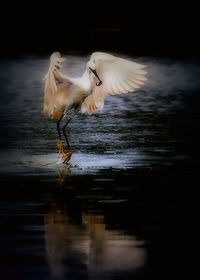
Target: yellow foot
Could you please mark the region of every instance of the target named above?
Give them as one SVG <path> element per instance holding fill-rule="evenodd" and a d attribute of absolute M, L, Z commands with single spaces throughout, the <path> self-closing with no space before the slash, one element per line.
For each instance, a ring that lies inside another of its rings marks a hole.
<path fill-rule="evenodd" d="M 72 154 L 72 150 L 71 149 L 67 152 L 65 151 L 64 146 L 62 141 L 61 139 L 59 145 L 58 143 L 59 151 L 58 158 L 62 152 L 62 154 L 64 159 L 63 162 L 64 163 L 66 164 L 70 159 Z"/>
<path fill-rule="evenodd" d="M 72 150 L 70 149 L 67 153 L 66 152 L 64 156 L 63 154 L 64 159 L 63 163 L 65 164 L 68 163 L 69 159 L 70 160 L 72 154 Z"/>

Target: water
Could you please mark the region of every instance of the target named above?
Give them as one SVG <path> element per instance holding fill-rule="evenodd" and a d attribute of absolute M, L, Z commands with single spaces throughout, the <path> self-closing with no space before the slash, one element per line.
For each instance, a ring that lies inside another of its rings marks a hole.
<path fill-rule="evenodd" d="M 0 267 L 2 279 L 146 279 L 152 276 L 162 279 L 178 272 L 177 259 L 179 252 L 177 245 L 181 234 L 179 225 L 183 216 L 185 232 L 190 232 L 190 228 L 194 228 L 198 212 L 199 176 L 199 133 L 200 121 L 199 117 L 200 101 L 199 93 L 200 85 L 200 60 L 190 59 L 183 61 L 143 57 L 135 59 L 148 66 L 148 82 L 138 92 L 107 97 L 103 111 L 91 116 L 78 114 L 69 127 L 69 139 L 74 151 L 69 165 L 64 166 L 58 156 L 56 123 L 43 115 L 43 93 L 44 83 L 42 79 L 48 68 L 48 57 L 39 57 L 25 56 L 0 62 L 1 72 L 0 85 L 1 89 L 0 152 L 0 172 L 1 176 L 0 209 L 1 222 L 0 245 L 2 260 Z M 66 71 L 68 75 L 79 76 L 83 71 L 88 57 L 68 56 Z M 196 244 L 194 232 L 190 242 Z"/>

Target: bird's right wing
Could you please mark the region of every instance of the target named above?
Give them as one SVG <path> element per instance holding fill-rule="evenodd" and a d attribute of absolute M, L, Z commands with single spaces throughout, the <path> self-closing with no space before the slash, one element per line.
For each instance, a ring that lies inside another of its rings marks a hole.
<path fill-rule="evenodd" d="M 102 81 L 102 86 L 95 86 L 95 87 L 91 95 L 86 98 L 82 106 L 82 112 L 86 111 L 90 114 L 102 108 L 104 103 L 104 98 L 109 94 L 114 95 L 124 93 L 132 92 L 139 88 L 144 84 L 147 79 L 146 76 L 147 72 L 142 69 L 147 66 L 125 59 L 121 58 L 105 53 L 97 53 L 92 54 L 90 61 L 96 64 L 96 71 L 98 75 Z"/>

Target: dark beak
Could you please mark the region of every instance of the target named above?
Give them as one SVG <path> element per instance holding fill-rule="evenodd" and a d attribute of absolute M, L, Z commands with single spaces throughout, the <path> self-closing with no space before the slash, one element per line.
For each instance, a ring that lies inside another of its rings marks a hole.
<path fill-rule="evenodd" d="M 95 85 L 99 86 L 103 83 L 102 82 L 97 73 L 95 69 L 94 71 L 93 69 L 89 67 L 89 68 L 93 73 L 99 81 L 100 82 Z"/>

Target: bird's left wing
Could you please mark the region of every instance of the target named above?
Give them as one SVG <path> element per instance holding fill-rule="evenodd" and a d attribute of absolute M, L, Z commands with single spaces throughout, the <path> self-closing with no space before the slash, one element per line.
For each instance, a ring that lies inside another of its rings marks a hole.
<path fill-rule="evenodd" d="M 62 63 L 66 60 L 65 58 L 61 57 L 60 53 L 59 52 L 55 52 L 51 55 L 50 60 L 50 62 L 49 69 L 47 73 L 44 78 L 45 81 L 46 79 L 45 88 L 45 92 L 50 92 L 55 93 L 57 90 L 57 85 L 55 72 L 57 75 L 61 74 L 61 71 L 63 67 Z"/>
<path fill-rule="evenodd" d="M 147 72 L 143 70 L 146 66 L 129 60 L 113 56 L 109 54 L 103 53 L 93 53 L 90 59 L 96 66 L 96 71 L 103 83 L 99 86 L 95 86 L 93 91 L 91 95 L 86 98 L 82 105 L 82 112 L 86 111 L 90 114 L 102 108 L 104 104 L 104 98 L 109 94 L 114 95 L 124 93 L 132 92 L 139 88 L 144 84 L 147 79 L 146 76 Z"/>
<path fill-rule="evenodd" d="M 55 106 L 55 98 L 53 98 L 57 95 L 58 91 L 64 88 L 68 88 L 72 83 L 72 81 L 66 76 L 62 74 L 63 64 L 62 64 L 66 59 L 62 57 L 61 56 L 59 52 L 54 52 L 50 57 L 50 62 L 49 69 L 47 73 L 44 78 L 45 82 L 44 106 L 44 110 L 45 114 L 50 115 L 53 110 Z"/>

